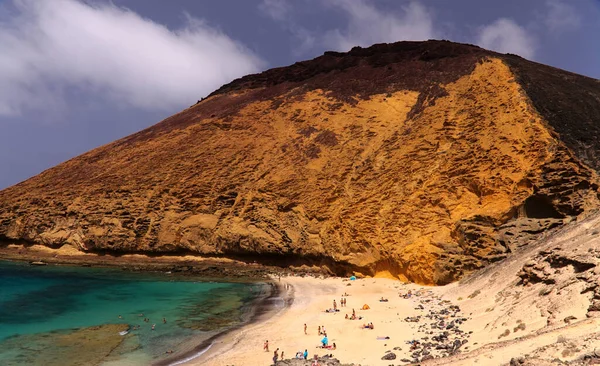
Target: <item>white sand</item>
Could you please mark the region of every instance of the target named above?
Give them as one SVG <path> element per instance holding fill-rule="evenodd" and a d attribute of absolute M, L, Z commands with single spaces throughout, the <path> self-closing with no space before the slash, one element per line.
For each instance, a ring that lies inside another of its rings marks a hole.
<path fill-rule="evenodd" d="M 596 350 L 600 351 L 600 312 L 588 313 L 588 308 L 593 301 L 593 292 L 584 290 L 589 284 L 600 283 L 600 213 L 579 222 L 549 234 L 503 261 L 494 264 L 459 283 L 441 287 L 425 287 L 382 278 L 370 278 L 354 281 L 338 278 L 323 279 L 294 277 L 282 278 L 281 282 L 292 286 L 294 300 L 292 305 L 263 322 L 251 325 L 229 334 L 211 349 L 208 359 L 197 359 L 189 364 L 226 365 L 270 365 L 274 348 L 284 350 L 287 359 L 293 357 L 297 351 L 308 350 L 309 355 L 331 353 L 342 362 L 366 365 L 402 365 L 401 358 L 411 359 L 407 341 L 427 336 L 417 329 L 428 320 L 417 323 L 404 322 L 405 317 L 427 314 L 431 310 L 439 309 L 440 298 L 460 307 L 463 316 L 469 318 L 460 329 L 473 332 L 467 342 L 455 356 L 426 361 L 422 365 L 507 365 L 511 358 L 523 356 L 527 359 L 538 360 L 528 365 L 546 365 L 553 360 L 572 361 Z M 518 275 L 525 264 L 538 261 L 537 253 L 558 251 L 595 264 L 593 268 L 579 274 L 570 264 L 549 270 L 548 275 L 555 277 L 556 283 L 520 284 Z M 335 351 L 317 348 L 322 337 L 316 333 L 319 325 L 326 327 L 330 342 L 338 345 Z M 345 291 L 349 293 L 348 306 L 337 313 L 324 313 L 325 309 L 331 307 L 334 299 L 338 302 Z M 410 299 L 399 298 L 398 292 L 406 293 L 409 288 L 423 293 Z M 380 359 L 390 349 L 398 355 L 395 361 L 385 361 Z M 351 314 L 353 307 L 363 320 L 344 320 L 345 313 Z M 360 329 L 362 323 L 374 323 L 375 330 Z M 268 339 L 270 344 L 270 352 L 263 352 L 263 342 Z M 365 303 L 371 306 L 371 310 L 359 310 Z M 303 323 L 308 325 L 308 336 L 303 333 Z M 390 340 L 377 340 L 377 336 L 389 336 Z M 378 302 L 383 295 L 390 302 Z M 414 309 L 420 304 L 424 306 L 423 310 Z"/>
<path fill-rule="evenodd" d="M 352 362 L 367 365 L 389 365 L 391 362 L 380 360 L 387 350 L 391 350 L 395 347 L 402 347 L 403 351 L 395 351 L 400 359 L 409 351 L 405 341 L 413 338 L 415 323 L 407 323 L 399 319 L 423 313 L 414 309 L 420 298 L 403 299 L 398 296 L 398 291 L 406 292 L 408 288 L 415 290 L 421 287 L 414 285 L 405 285 L 398 281 L 386 279 L 361 279 L 354 281 L 337 278 L 320 279 L 312 278 L 288 277 L 281 280 L 282 284 L 290 285 L 294 294 L 293 304 L 263 323 L 255 324 L 233 333 L 221 340 L 208 360 L 202 360 L 196 364 L 219 365 L 267 365 L 271 361 L 275 348 L 285 352 L 285 358 L 292 358 L 297 351 L 309 350 L 309 358 L 315 354 L 332 354 L 343 362 Z M 337 350 L 325 350 L 318 347 L 323 336 L 318 334 L 318 326 L 325 326 L 330 344 L 336 343 Z M 327 314 L 324 310 L 333 306 L 334 298 L 341 312 Z M 363 316 L 362 320 L 345 320 L 345 314 L 351 315 L 354 308 L 358 316 Z M 349 294 L 346 307 L 339 307 L 341 296 L 345 291 Z M 362 324 L 372 322 L 375 329 L 362 329 Z M 269 352 L 263 351 L 264 340 L 269 340 Z M 390 340 L 377 340 L 377 336 L 389 336 Z M 370 310 L 360 310 L 364 304 L 369 304 Z M 388 302 L 377 301 L 383 296 L 388 298 Z M 307 335 L 303 334 L 305 322 L 308 328 Z"/>
<path fill-rule="evenodd" d="M 219 340 L 204 358 L 191 361 L 190 365 L 240 366 L 247 365 L 271 365 L 273 352 L 277 347 L 290 359 L 298 351 L 308 350 L 309 357 L 315 355 L 332 354 L 342 362 L 376 366 L 401 365 L 403 358 L 411 359 L 407 341 L 420 338 L 426 335 L 416 330 L 427 320 L 418 323 L 404 322 L 405 317 L 427 314 L 440 301 L 435 298 L 448 299 L 462 308 L 462 314 L 470 319 L 460 329 L 474 332 L 460 354 L 451 357 L 424 362 L 423 365 L 505 365 L 514 357 L 530 354 L 543 354 L 549 359 L 571 360 L 579 356 L 586 349 L 600 348 L 600 318 L 588 319 L 582 318 L 570 325 L 562 324 L 552 327 L 546 326 L 530 314 L 539 310 L 525 300 L 514 315 L 507 317 L 500 306 L 493 310 L 485 304 L 495 302 L 491 286 L 473 298 L 460 296 L 471 290 L 468 286 L 460 287 L 456 284 L 438 288 L 420 286 L 382 278 L 370 278 L 351 281 L 339 278 L 320 279 L 309 277 L 289 277 L 281 279 L 281 283 L 291 285 L 295 299 L 290 307 L 282 310 L 264 322 L 253 324 L 234 332 Z M 322 338 L 317 332 L 318 325 L 325 326 L 331 344 L 335 341 L 337 350 L 325 350 L 318 347 Z M 325 309 L 331 307 L 334 298 L 338 304 L 344 291 L 351 295 L 347 297 L 348 306 L 337 313 L 325 313 Z M 398 357 L 393 361 L 380 360 L 387 350 L 392 350 Z M 406 299 L 399 297 L 398 292 L 405 293 L 409 289 L 422 295 Z M 512 332 L 518 321 L 529 322 L 529 329 Z M 345 320 L 345 313 L 351 315 L 353 307 L 362 320 Z M 372 322 L 376 329 L 362 329 L 361 324 Z M 508 337 L 497 338 L 506 329 L 510 329 L 512 333 Z M 263 351 L 264 340 L 269 340 L 269 352 Z M 565 353 L 565 349 L 572 349 L 577 344 L 579 352 Z M 377 340 L 377 336 L 389 336 L 390 340 Z M 359 310 L 365 303 L 370 306 L 370 310 Z M 303 326 L 306 322 L 309 334 L 304 335 Z M 561 335 L 566 338 L 566 342 L 556 342 Z M 382 296 L 388 298 L 389 302 L 378 302 Z M 414 309 L 420 304 L 424 304 L 425 310 Z M 421 303 L 429 298 L 431 303 Z M 397 346 L 402 350 L 393 350 Z"/>

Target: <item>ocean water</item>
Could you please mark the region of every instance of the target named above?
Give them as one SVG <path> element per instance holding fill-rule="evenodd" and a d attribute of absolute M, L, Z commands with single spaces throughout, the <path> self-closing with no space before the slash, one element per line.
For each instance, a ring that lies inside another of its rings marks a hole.
<path fill-rule="evenodd" d="M 32 266 L 20 263 L 0 262 L 0 365 L 85 365 L 89 364 L 120 365 L 146 365 L 167 359 L 196 349 L 203 341 L 227 328 L 240 324 L 247 315 L 253 300 L 267 293 L 267 285 L 258 283 L 248 284 L 204 281 L 196 278 L 178 277 L 162 273 L 132 273 L 114 269 L 86 268 L 55 266 Z M 128 327 L 140 326 L 123 337 L 119 331 Z"/>

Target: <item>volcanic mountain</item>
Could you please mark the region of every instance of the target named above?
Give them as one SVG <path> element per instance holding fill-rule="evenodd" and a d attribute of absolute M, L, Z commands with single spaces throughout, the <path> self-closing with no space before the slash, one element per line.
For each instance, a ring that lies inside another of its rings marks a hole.
<path fill-rule="evenodd" d="M 41 244 L 51 247 L 69 245 L 86 252 L 107 253 L 193 254 L 288 266 L 318 266 L 337 274 L 389 275 L 426 284 L 444 284 L 502 258 L 544 231 L 587 216 L 599 204 L 600 134 L 600 81 L 505 54 L 498 54 L 475 46 L 444 41 L 378 44 L 368 48 L 357 47 L 346 53 L 328 52 L 314 59 L 234 80 L 187 109 L 147 129 L 91 151 L 0 192 L 0 239 L 2 243 Z"/>

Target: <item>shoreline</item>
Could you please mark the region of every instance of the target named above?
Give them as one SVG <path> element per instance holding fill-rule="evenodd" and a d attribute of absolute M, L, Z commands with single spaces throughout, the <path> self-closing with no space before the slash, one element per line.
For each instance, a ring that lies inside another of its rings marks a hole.
<path fill-rule="evenodd" d="M 227 346 L 211 349 L 203 359 L 192 360 L 184 365 L 236 366 L 272 364 L 273 352 L 277 349 L 285 352 L 285 360 L 291 362 L 297 352 L 308 351 L 308 358 L 327 356 L 344 364 L 388 366 L 391 361 L 381 358 L 388 352 L 395 352 L 396 362 L 409 358 L 413 352 L 406 342 L 416 338 L 416 323 L 405 321 L 405 317 L 416 317 L 431 309 L 438 311 L 449 307 L 430 288 L 413 284 L 406 284 L 386 278 L 367 278 L 354 281 L 338 277 L 289 276 L 281 279 L 288 300 L 285 307 L 268 319 L 248 325 L 224 337 Z M 336 343 L 337 349 L 319 347 L 323 336 L 316 331 L 318 327 L 326 327 L 330 345 Z M 410 290 L 415 294 L 412 298 L 399 298 L 398 294 Z M 324 310 L 331 308 L 333 300 L 337 301 L 339 312 L 328 312 Z M 351 315 L 354 309 L 357 320 L 346 319 L 345 314 Z M 375 323 L 375 329 L 366 329 L 362 324 Z M 265 340 L 269 341 L 269 351 L 262 350 Z M 341 296 L 348 302 L 346 308 L 340 305 Z M 383 302 L 378 301 L 382 294 L 390 300 Z M 451 335 L 444 344 L 453 342 L 455 337 Z M 469 337 L 458 333 L 457 338 L 463 339 Z M 364 304 L 369 304 L 368 309 L 362 309 Z M 440 320 L 438 315 L 431 323 Z M 433 356 L 442 352 L 435 350 Z M 304 324 L 308 326 L 304 334 Z M 426 306 L 423 311 L 422 304 Z"/>
<path fill-rule="evenodd" d="M 279 276 L 270 274 L 257 281 L 269 283 L 270 292 L 262 297 L 256 297 L 242 317 L 242 322 L 205 339 L 197 338 L 197 346 L 192 337 L 188 338 L 180 353 L 155 361 L 154 366 L 186 365 L 235 366 L 272 364 L 272 356 L 275 348 L 287 355 L 281 365 L 306 365 L 311 364 L 291 360 L 297 352 L 308 350 L 309 359 L 316 356 L 339 360 L 342 365 L 387 366 L 391 364 L 455 365 L 504 365 L 519 355 L 571 361 L 600 346 L 597 328 L 600 324 L 600 317 L 586 318 L 589 302 L 585 293 L 581 294 L 579 288 L 573 290 L 579 297 L 571 299 L 551 325 L 552 314 L 540 313 L 540 309 L 548 309 L 551 294 L 542 296 L 540 292 L 547 284 L 517 285 L 519 271 L 529 256 L 520 256 L 497 263 L 463 281 L 440 287 L 432 287 L 401 282 L 387 278 L 361 278 L 351 282 L 348 278 L 295 274 Z M 318 334 L 317 327 L 326 326 L 330 344 L 337 343 L 337 349 L 324 349 L 319 346 L 323 336 Z M 354 309 L 359 320 L 347 320 L 343 313 L 352 314 Z M 339 312 L 326 312 L 332 305 L 333 300 L 337 301 Z M 270 351 L 262 351 L 265 340 L 269 341 Z M 348 301 L 346 307 L 340 307 L 341 296 Z M 374 329 L 364 328 L 367 323 L 374 323 Z M 302 330 L 305 323 L 308 327 L 307 334 Z M 410 289 L 412 296 L 404 297 Z M 362 309 L 364 304 L 370 305 L 368 309 Z M 556 341 L 560 335 L 565 341 Z M 529 248 L 535 252 L 541 248 Z M 420 344 L 413 348 L 415 340 Z M 582 345 L 576 350 L 573 345 Z"/>
<path fill-rule="evenodd" d="M 152 366 L 173 366 L 187 364 L 193 361 L 202 361 L 210 350 L 218 350 L 219 346 L 218 343 L 226 337 L 229 333 L 234 332 L 250 325 L 260 323 L 274 314 L 276 309 L 270 302 L 274 299 L 279 298 L 282 291 L 281 286 L 278 286 L 274 281 L 264 282 L 268 288 L 268 292 L 264 295 L 256 298 L 247 306 L 249 310 L 244 314 L 246 319 L 243 319 L 241 323 L 218 333 L 213 335 L 196 346 L 191 350 L 169 358 L 152 363 Z"/>
<path fill-rule="evenodd" d="M 254 327 L 259 326 L 287 310 L 294 300 L 293 293 L 286 290 L 283 284 L 272 279 L 271 284 L 272 293 L 258 303 L 253 314 L 248 321 L 213 337 L 210 344 L 205 351 L 196 358 L 191 359 L 182 364 L 187 365 L 206 364 L 222 354 L 231 351 L 239 341 L 236 336 L 238 334 L 243 334 Z M 281 306 L 278 307 L 276 302 L 281 302 Z"/>
<path fill-rule="evenodd" d="M 264 286 L 262 291 L 248 303 L 243 305 L 242 318 L 240 323 L 231 327 L 218 331 L 194 346 L 194 337 L 187 339 L 192 348 L 182 352 L 151 363 L 155 366 L 165 366 L 186 364 L 204 358 L 208 351 L 212 351 L 219 348 L 219 342 L 228 334 L 244 327 L 261 322 L 267 319 L 279 310 L 276 301 L 283 292 L 282 286 L 277 284 L 274 273 L 280 276 L 284 269 L 269 268 L 256 264 L 250 264 L 228 260 L 216 260 L 200 258 L 158 258 L 139 255 L 101 256 L 95 254 L 81 253 L 74 255 L 60 250 L 37 246 L 25 247 L 18 245 L 0 246 L 0 261 L 19 263 L 26 265 L 35 262 L 43 262 L 45 266 L 67 266 L 85 268 L 100 268 L 152 274 L 166 274 L 170 276 L 191 279 L 197 278 L 207 281 L 255 284 L 260 284 Z M 186 267 L 184 271 L 176 270 L 182 266 Z"/>

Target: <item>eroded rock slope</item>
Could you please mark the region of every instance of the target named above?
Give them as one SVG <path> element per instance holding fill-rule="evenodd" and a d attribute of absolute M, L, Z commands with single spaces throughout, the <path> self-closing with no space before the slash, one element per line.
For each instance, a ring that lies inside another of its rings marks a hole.
<path fill-rule="evenodd" d="M 39 243 L 54 247 L 69 244 L 83 251 L 104 252 L 192 253 L 297 266 L 302 264 L 323 266 L 338 274 L 383 272 L 424 284 L 445 284 L 504 256 L 540 233 L 583 215 L 598 204 L 598 137 L 600 133 L 600 82 L 509 55 L 501 55 L 472 46 L 440 41 L 426 41 L 377 45 L 344 53 L 328 53 L 316 59 L 238 79 L 189 108 L 145 130 L 77 157 L 0 192 L 0 239 L 6 243 Z"/>

